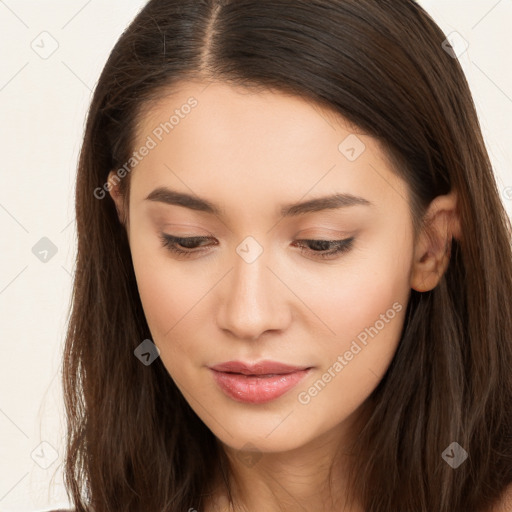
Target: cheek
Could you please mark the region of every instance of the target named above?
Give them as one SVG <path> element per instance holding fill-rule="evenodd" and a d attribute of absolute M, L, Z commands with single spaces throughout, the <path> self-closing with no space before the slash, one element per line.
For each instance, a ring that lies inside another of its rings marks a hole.
<path fill-rule="evenodd" d="M 161 362 L 182 393 L 187 396 L 188 383 L 191 378 L 197 380 L 195 365 L 204 348 L 199 345 L 201 337 L 194 335 L 194 330 L 202 323 L 197 317 L 201 298 L 206 292 L 208 288 L 207 284 L 201 285 L 200 279 L 191 275 L 187 279 L 180 267 L 180 263 L 173 262 L 165 252 L 165 248 L 161 249 L 163 256 L 156 256 L 154 251 L 139 251 L 135 243 L 132 254 L 139 293 L 144 312 L 151 334 L 151 339 L 159 349 Z"/>
<path fill-rule="evenodd" d="M 190 326 L 190 319 L 193 315 L 193 307 L 204 294 L 207 283 L 201 286 L 201 280 L 197 273 L 185 273 L 182 266 L 188 263 L 174 261 L 167 252 L 157 237 L 153 235 L 132 237 L 131 246 L 132 259 L 140 297 L 146 319 L 155 343 L 162 349 L 163 345 L 186 325 Z"/>
<path fill-rule="evenodd" d="M 326 297 L 315 305 L 322 312 L 324 321 L 337 334 L 319 341 L 323 355 L 321 367 L 313 379 L 299 390 L 298 402 L 314 409 L 312 416 L 327 409 L 332 411 L 332 425 L 346 417 L 364 402 L 382 379 L 396 352 L 404 322 L 406 307 L 410 296 L 409 273 L 411 263 L 408 239 L 395 239 L 396 244 L 380 245 L 384 250 L 374 251 L 356 264 L 347 266 L 350 270 L 339 272 L 337 280 L 331 279 Z M 337 408 L 332 404 L 339 404 Z"/>
<path fill-rule="evenodd" d="M 390 310 L 387 316 L 394 318 L 394 310 L 405 309 L 410 293 L 411 252 L 408 237 L 394 237 L 391 244 L 384 235 L 382 240 L 372 242 L 373 249 L 363 247 L 360 251 L 356 251 L 344 263 L 327 274 L 316 284 L 308 286 L 306 295 L 312 310 L 318 312 L 325 324 L 330 328 L 332 336 L 338 341 L 334 345 L 341 345 L 363 333 L 365 329 L 379 321 L 380 316 Z M 333 338 L 329 337 L 327 346 L 333 346 Z M 400 304 L 393 309 L 395 303 Z"/>

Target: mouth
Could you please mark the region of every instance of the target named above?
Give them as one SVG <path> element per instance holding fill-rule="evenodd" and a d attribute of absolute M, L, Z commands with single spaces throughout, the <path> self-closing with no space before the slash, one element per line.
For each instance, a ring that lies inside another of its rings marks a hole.
<path fill-rule="evenodd" d="M 238 361 L 230 361 L 209 367 L 213 370 L 228 373 L 233 373 L 251 376 L 267 376 L 284 375 L 308 369 L 311 367 L 305 366 L 294 366 L 274 361 L 262 361 L 254 363 L 246 363 Z"/>
<path fill-rule="evenodd" d="M 302 366 L 293 366 L 271 361 L 265 361 L 253 364 L 242 363 L 237 361 L 232 361 L 209 367 L 215 381 L 225 395 L 236 401 L 253 404 L 265 403 L 278 398 L 294 387 L 311 372 L 312 367 Z"/>

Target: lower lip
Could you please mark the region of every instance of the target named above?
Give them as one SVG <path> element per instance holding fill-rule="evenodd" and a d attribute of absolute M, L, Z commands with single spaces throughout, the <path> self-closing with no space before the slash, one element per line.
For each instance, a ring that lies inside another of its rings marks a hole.
<path fill-rule="evenodd" d="M 306 369 L 291 373 L 271 376 L 272 377 L 260 376 L 248 376 L 240 374 L 223 372 L 212 370 L 214 378 L 219 386 L 226 395 L 235 400 L 240 402 L 256 404 L 268 402 L 278 398 L 294 387 L 309 373 L 310 369 Z"/>

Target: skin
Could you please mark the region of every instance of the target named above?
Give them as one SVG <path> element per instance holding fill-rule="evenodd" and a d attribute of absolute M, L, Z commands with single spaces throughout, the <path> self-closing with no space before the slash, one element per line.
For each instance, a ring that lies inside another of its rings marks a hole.
<path fill-rule="evenodd" d="M 342 508 L 348 459 L 343 453 L 354 434 L 354 427 L 368 397 L 383 377 L 397 349 L 411 288 L 423 292 L 436 286 L 450 259 L 445 247 L 451 236 L 460 236 L 454 193 L 434 199 L 427 212 L 434 237 L 422 233 L 414 240 L 407 185 L 394 172 L 377 140 L 357 131 L 340 116 L 305 99 L 276 92 L 252 92 L 223 84 L 186 82 L 161 99 L 140 121 L 135 146 L 140 147 L 155 128 L 193 95 L 199 103 L 131 172 L 129 212 L 116 186 L 110 192 L 128 234 L 139 292 L 154 343 L 158 346 L 162 362 L 192 408 L 217 437 L 230 457 L 236 499 L 250 510 L 281 511 L 363 511 L 359 505 Z M 227 397 L 215 383 L 208 366 L 231 360 L 256 361 L 266 359 L 313 368 L 309 376 L 284 395 L 266 404 L 246 404 Z M 353 358 L 307 403 L 300 403 L 298 393 L 306 393 L 324 375 L 367 327 L 374 326 L 390 308 L 395 313 Z M 336 193 L 359 195 L 371 203 L 283 218 L 280 206 Z M 220 216 L 145 199 L 155 188 L 163 186 L 207 199 L 224 210 Z M 208 236 L 207 245 L 188 258 L 176 256 L 159 239 L 161 232 L 184 237 Z M 323 247 L 293 245 L 298 240 L 341 240 L 354 236 L 352 249 L 326 260 L 316 255 Z M 339 143 L 353 133 L 366 145 L 361 155 L 352 162 L 338 149 Z M 236 250 L 249 235 L 264 249 L 257 259 L 248 264 Z M 229 510 L 221 488 L 207 510 Z M 335 466 L 331 497 L 327 491 L 329 464 Z"/>

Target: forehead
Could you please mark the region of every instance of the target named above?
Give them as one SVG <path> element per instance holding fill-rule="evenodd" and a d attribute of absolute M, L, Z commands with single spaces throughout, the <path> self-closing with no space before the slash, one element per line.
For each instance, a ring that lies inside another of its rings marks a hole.
<path fill-rule="evenodd" d="M 268 147 L 272 141 L 284 149 L 295 146 L 307 139 L 325 138 L 326 133 L 362 133 L 360 129 L 352 125 L 333 109 L 307 98 L 276 90 L 259 89 L 234 86 L 224 83 L 181 82 L 171 89 L 164 89 L 156 100 L 143 106 L 136 131 L 136 138 L 139 142 L 161 124 L 167 124 L 168 131 L 176 138 L 180 133 L 193 131 L 204 143 L 207 139 L 222 141 L 222 136 L 228 134 L 233 145 L 233 136 L 237 136 L 235 140 L 242 140 L 246 146 L 250 141 L 247 136 L 259 135 L 257 139 L 251 140 L 254 145 L 260 140 Z M 315 149 L 316 145 L 304 149 Z"/>
<path fill-rule="evenodd" d="M 160 98 L 142 112 L 137 129 L 135 148 L 141 147 L 150 137 L 155 146 L 137 167 L 133 175 L 134 181 L 145 186 L 145 191 L 179 179 L 179 185 L 208 198 L 210 191 L 223 189 L 231 193 L 249 189 L 255 195 L 269 196 L 271 190 L 278 190 L 292 201 L 301 198 L 310 191 L 317 196 L 322 192 L 346 192 L 366 196 L 379 193 L 385 200 L 386 194 L 396 195 L 402 184 L 397 176 L 392 173 L 387 155 L 377 140 L 363 133 L 333 110 L 305 98 L 275 91 L 261 90 L 249 90 L 220 83 L 183 82 L 177 87 L 162 94 Z"/>

